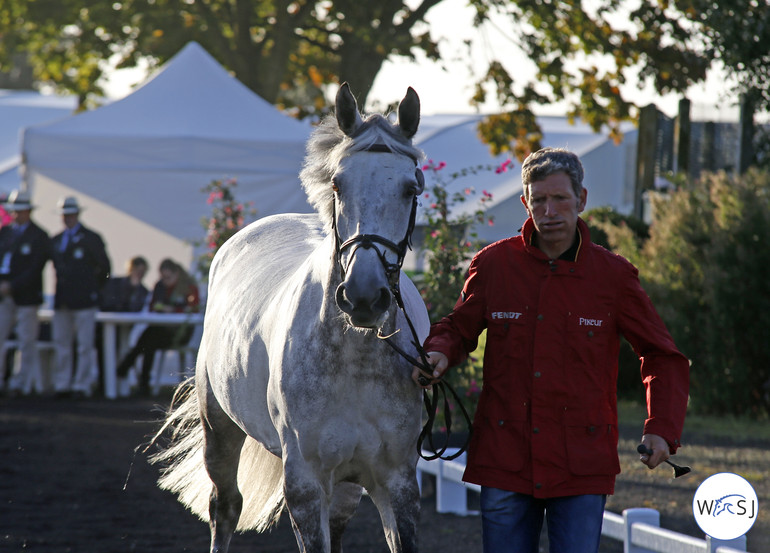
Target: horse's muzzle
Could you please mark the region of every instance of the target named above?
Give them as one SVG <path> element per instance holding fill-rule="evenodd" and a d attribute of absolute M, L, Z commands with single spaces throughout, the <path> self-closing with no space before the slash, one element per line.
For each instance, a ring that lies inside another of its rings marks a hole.
<path fill-rule="evenodd" d="M 390 307 L 392 299 L 390 290 L 386 287 L 373 288 L 366 290 L 359 290 L 342 282 L 337 288 L 335 298 L 339 309 L 347 315 L 353 326 L 364 328 L 378 328 L 384 315 Z"/>

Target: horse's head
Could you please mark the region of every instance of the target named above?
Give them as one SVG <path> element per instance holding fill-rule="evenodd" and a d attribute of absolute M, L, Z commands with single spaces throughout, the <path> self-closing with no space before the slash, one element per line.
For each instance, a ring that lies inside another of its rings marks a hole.
<path fill-rule="evenodd" d="M 338 92 L 336 100 L 336 125 L 344 136 L 338 146 L 328 188 L 333 194 L 331 206 L 331 227 L 335 240 L 335 259 L 342 281 L 336 289 L 335 298 L 338 306 L 354 327 L 379 328 L 385 320 L 397 286 L 403 259 L 410 242 L 418 196 L 424 189 L 423 176 L 417 164 L 422 153 L 410 144 L 419 124 L 419 97 L 410 87 L 398 108 L 398 121 L 394 124 L 380 115 L 373 115 L 364 120 L 359 113 L 357 103 L 345 83 Z"/>

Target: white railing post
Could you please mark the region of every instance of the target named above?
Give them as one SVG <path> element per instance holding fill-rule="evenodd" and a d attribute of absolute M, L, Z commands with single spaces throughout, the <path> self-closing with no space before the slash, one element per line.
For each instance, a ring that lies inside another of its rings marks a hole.
<path fill-rule="evenodd" d="M 737 551 L 743 552 L 747 552 L 747 540 L 745 535 L 739 537 L 732 540 L 720 540 L 707 535 L 706 538 L 707 553 L 733 553 Z"/>
<path fill-rule="evenodd" d="M 658 527 L 660 526 L 660 515 L 657 510 L 646 508 L 632 508 L 623 511 L 623 517 L 625 525 L 624 549 L 624 553 L 655 553 L 650 550 L 634 546 L 632 542 L 632 526 L 636 523 L 644 523 Z"/>

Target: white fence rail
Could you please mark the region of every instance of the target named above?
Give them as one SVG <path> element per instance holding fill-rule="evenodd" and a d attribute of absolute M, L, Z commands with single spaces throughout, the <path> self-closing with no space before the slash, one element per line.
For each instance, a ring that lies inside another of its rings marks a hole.
<path fill-rule="evenodd" d="M 661 528 L 659 512 L 653 509 L 643 508 L 626 509 L 621 516 L 608 511 L 604 512 L 602 534 L 609 538 L 622 541 L 624 545 L 624 553 L 745 553 L 747 545 L 745 536 L 729 541 L 716 540 L 707 535 L 705 539 L 696 538 Z M 421 458 L 418 462 L 418 482 L 422 483 L 422 474 L 429 474 L 435 476 L 436 511 L 440 513 L 453 513 L 459 515 L 477 515 L 478 511 L 468 509 L 468 491 L 479 492 L 481 488 L 477 485 L 464 483 L 461 478 L 465 468 L 465 453 L 454 460 L 448 461 L 440 460 L 426 461 Z"/>

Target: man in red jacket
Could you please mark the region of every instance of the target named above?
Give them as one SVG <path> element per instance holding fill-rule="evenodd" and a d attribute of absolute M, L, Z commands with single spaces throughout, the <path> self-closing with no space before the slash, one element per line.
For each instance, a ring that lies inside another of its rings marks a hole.
<path fill-rule="evenodd" d="M 424 345 L 436 379 L 475 349 L 480 332 L 487 329 L 482 391 L 474 422 L 464 481 L 480 484 L 484 553 L 537 552 L 544 516 L 548 523 L 550 550 L 557 553 L 594 553 L 598 550 L 606 495 L 614 492 L 615 475 L 619 473 L 616 395 L 620 334 L 630 342 L 641 361 L 641 376 L 647 391 L 648 416 L 640 440 L 652 450 L 652 455 L 641 455 L 639 460 L 652 470 L 678 449 L 688 400 L 689 362 L 678 349 L 639 282 L 637 269 L 623 258 L 591 243 L 588 227 L 579 217 L 586 204 L 582 165 L 576 155 L 563 149 L 546 148 L 530 155 L 522 165 L 523 202 L 529 216 L 520 235 L 496 242 L 480 251 L 471 262 L 467 280 L 452 313 L 434 325 Z"/>

